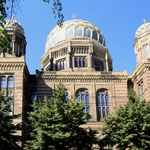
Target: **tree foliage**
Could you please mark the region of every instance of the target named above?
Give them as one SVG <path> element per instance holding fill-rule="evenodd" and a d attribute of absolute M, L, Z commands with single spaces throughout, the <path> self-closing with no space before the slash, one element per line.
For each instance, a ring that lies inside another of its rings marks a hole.
<path fill-rule="evenodd" d="M 4 24 L 4 20 L 6 17 L 10 17 L 10 19 L 15 11 L 16 11 L 20 9 L 19 7 L 19 3 L 23 0 L 0 0 L 0 26 L 3 22 Z M 60 0 L 53 0 L 52 2 L 52 6 L 53 5 L 51 9 L 52 9 L 52 13 L 54 14 L 54 18 L 57 18 L 57 24 L 60 25 L 63 23 L 64 19 L 64 15 L 62 13 L 62 8 L 63 10 L 62 4 Z M 45 2 L 49 3 L 52 1 L 48 0 L 42 0 Z"/>
<path fill-rule="evenodd" d="M 3 149 L 10 150 L 19 150 L 20 148 L 21 147 L 17 144 L 19 144 L 21 139 L 21 136 L 17 135 L 17 131 L 21 130 L 21 125 L 19 124 L 15 125 L 14 123 L 13 125 L 13 119 L 15 119 L 19 117 L 19 115 L 9 115 L 8 112 L 10 112 L 11 106 L 10 108 L 11 104 L 9 101 L 10 100 L 5 100 L 3 95 L 1 91 L 0 93 L 0 150 L 5 150 Z"/>
<path fill-rule="evenodd" d="M 2 48 L 4 50 L 8 50 L 8 53 L 11 53 L 11 48 L 10 44 L 11 40 L 8 34 L 7 33 L 5 27 L 4 29 L 5 19 L 7 16 L 7 9 L 6 2 L 7 4 L 6 0 L 0 0 L 0 48 Z"/>
<path fill-rule="evenodd" d="M 64 15 L 62 13 L 62 8 L 63 10 L 62 4 L 60 0 L 53 0 L 52 14 L 53 13 L 54 14 L 54 18 L 58 18 L 57 23 L 60 27 L 61 26 L 64 20 Z M 50 3 L 50 0 L 42 0 L 45 2 Z"/>
<path fill-rule="evenodd" d="M 108 117 L 103 120 L 102 134 L 106 135 L 102 142 L 108 143 L 112 145 L 117 145 L 121 149 L 119 150 L 124 150 L 128 148 L 132 150 L 149 150 L 150 148 L 150 103 L 148 102 L 142 101 L 138 98 L 133 90 L 129 90 L 128 97 L 128 102 L 124 106 L 120 106 L 115 112 L 115 113 L 108 115 Z"/>
<path fill-rule="evenodd" d="M 45 97 L 44 101 L 42 102 L 33 102 L 33 111 L 29 113 L 29 119 L 31 123 L 30 130 L 31 128 L 30 136 L 32 137 L 26 142 L 25 149 L 26 150 L 30 149 L 35 150 L 58 150 L 77 149 L 88 150 L 92 149 L 92 144 L 97 142 L 96 133 L 98 133 L 94 130 L 82 128 L 81 125 L 86 124 L 85 120 L 89 119 L 90 115 L 86 113 L 83 112 L 84 107 L 83 106 L 76 98 L 72 97 L 68 100 L 66 100 L 65 95 L 65 89 L 63 85 L 61 84 L 60 83 L 54 93 L 53 97 L 49 100 Z"/>

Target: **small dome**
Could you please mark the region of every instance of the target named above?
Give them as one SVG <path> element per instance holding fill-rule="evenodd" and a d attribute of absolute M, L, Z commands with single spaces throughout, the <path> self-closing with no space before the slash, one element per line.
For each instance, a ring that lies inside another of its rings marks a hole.
<path fill-rule="evenodd" d="M 105 46 L 105 39 L 102 33 L 99 28 L 94 25 L 91 23 L 87 21 L 82 20 L 78 20 L 72 19 L 74 20 L 71 20 L 64 22 L 62 27 L 58 26 L 57 26 L 52 30 L 48 36 L 46 41 L 45 52 L 51 47 L 55 46 L 55 45 L 60 43 L 61 41 L 65 41 L 65 40 L 78 38 L 80 40 L 82 38 L 90 39 L 94 40 L 98 42 L 102 45 Z"/>
<path fill-rule="evenodd" d="M 20 34 L 24 35 L 24 30 L 21 24 L 14 19 L 14 18 L 13 16 L 11 20 L 6 20 L 6 22 L 5 26 L 6 30 L 10 30 L 19 32 Z"/>
<path fill-rule="evenodd" d="M 138 28 L 135 34 L 135 38 L 138 38 L 148 33 L 150 33 L 150 23 L 146 22 L 145 18 L 144 21 L 142 25 Z"/>

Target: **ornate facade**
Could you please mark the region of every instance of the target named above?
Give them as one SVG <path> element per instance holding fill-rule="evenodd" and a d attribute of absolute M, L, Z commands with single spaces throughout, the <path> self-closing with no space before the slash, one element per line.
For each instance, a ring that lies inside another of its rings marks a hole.
<path fill-rule="evenodd" d="M 57 85 L 61 82 L 65 85 L 67 98 L 72 95 L 76 96 L 78 100 L 83 102 L 85 106 L 85 112 L 92 114 L 92 119 L 88 120 L 86 126 L 90 126 L 93 128 L 99 128 L 101 124 L 100 120 L 105 117 L 117 107 L 126 103 L 127 101 L 127 90 L 131 85 L 143 100 L 149 101 L 150 93 L 150 81 L 149 83 L 150 75 L 150 23 L 145 22 L 137 31 L 134 46 L 137 59 L 137 66 L 134 72 L 130 76 L 125 72 L 114 72 L 113 70 L 112 59 L 108 49 L 106 46 L 106 42 L 104 36 L 98 27 L 87 21 L 81 20 L 72 20 L 64 22 L 63 27 L 56 26 L 47 37 L 44 55 L 41 58 L 41 70 L 36 70 L 36 75 L 30 75 L 25 59 L 26 51 L 26 40 L 23 27 L 15 19 L 7 20 L 5 27 L 12 39 L 12 54 L 8 54 L 6 50 L 0 49 L 1 54 L 0 57 L 0 72 L 1 90 L 3 90 L 6 97 L 10 98 L 13 102 L 12 110 L 11 114 L 16 113 L 23 113 L 22 117 L 15 121 L 25 121 L 26 115 L 32 100 L 43 100 L 45 95 L 50 98 Z"/>

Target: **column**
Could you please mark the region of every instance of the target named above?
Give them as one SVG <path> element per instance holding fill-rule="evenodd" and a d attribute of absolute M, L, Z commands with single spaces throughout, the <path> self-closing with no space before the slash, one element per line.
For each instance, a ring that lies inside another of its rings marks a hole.
<path fill-rule="evenodd" d="M 97 121 L 97 112 L 96 99 L 96 88 L 95 83 L 96 82 L 92 81 L 91 86 L 91 93 L 90 91 L 91 95 L 90 98 L 90 102 L 91 108 L 90 106 L 91 111 L 90 109 L 92 117 L 92 121 Z"/>
<path fill-rule="evenodd" d="M 87 62 L 89 62 L 87 64 L 89 65 L 87 67 L 91 69 L 93 68 L 93 45 L 91 43 L 89 46 L 88 60 Z"/>
<path fill-rule="evenodd" d="M 55 63 L 56 65 L 55 59 L 54 57 L 53 62 L 52 66 L 54 72 L 55 70 L 56 72 L 56 67 Z"/>
<path fill-rule="evenodd" d="M 66 67 L 67 65 L 66 69 L 69 69 L 67 70 L 71 69 L 72 65 L 71 58 L 71 46 L 69 42 L 68 48 L 66 60 Z"/>
<path fill-rule="evenodd" d="M 49 58 L 50 68 L 49 68 L 52 72 L 53 70 L 53 58 L 51 56 L 51 52 L 49 50 L 49 53 L 48 56 L 49 54 Z"/>
<path fill-rule="evenodd" d="M 106 51 L 105 58 L 105 71 L 109 71 L 108 68 L 108 55 Z"/>
<path fill-rule="evenodd" d="M 13 35 L 12 38 L 12 55 L 15 55 L 15 35 Z"/>

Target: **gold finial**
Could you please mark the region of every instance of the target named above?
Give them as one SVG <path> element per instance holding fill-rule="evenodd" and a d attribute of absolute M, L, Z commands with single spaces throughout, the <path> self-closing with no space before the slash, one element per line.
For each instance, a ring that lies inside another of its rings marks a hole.
<path fill-rule="evenodd" d="M 14 17 L 13 15 L 11 19 L 13 22 L 15 18 Z"/>
<path fill-rule="evenodd" d="M 76 16 L 73 12 L 72 18 L 73 20 L 77 17 Z"/>
<path fill-rule="evenodd" d="M 146 23 L 146 19 L 144 17 L 143 23 L 145 24 Z"/>

